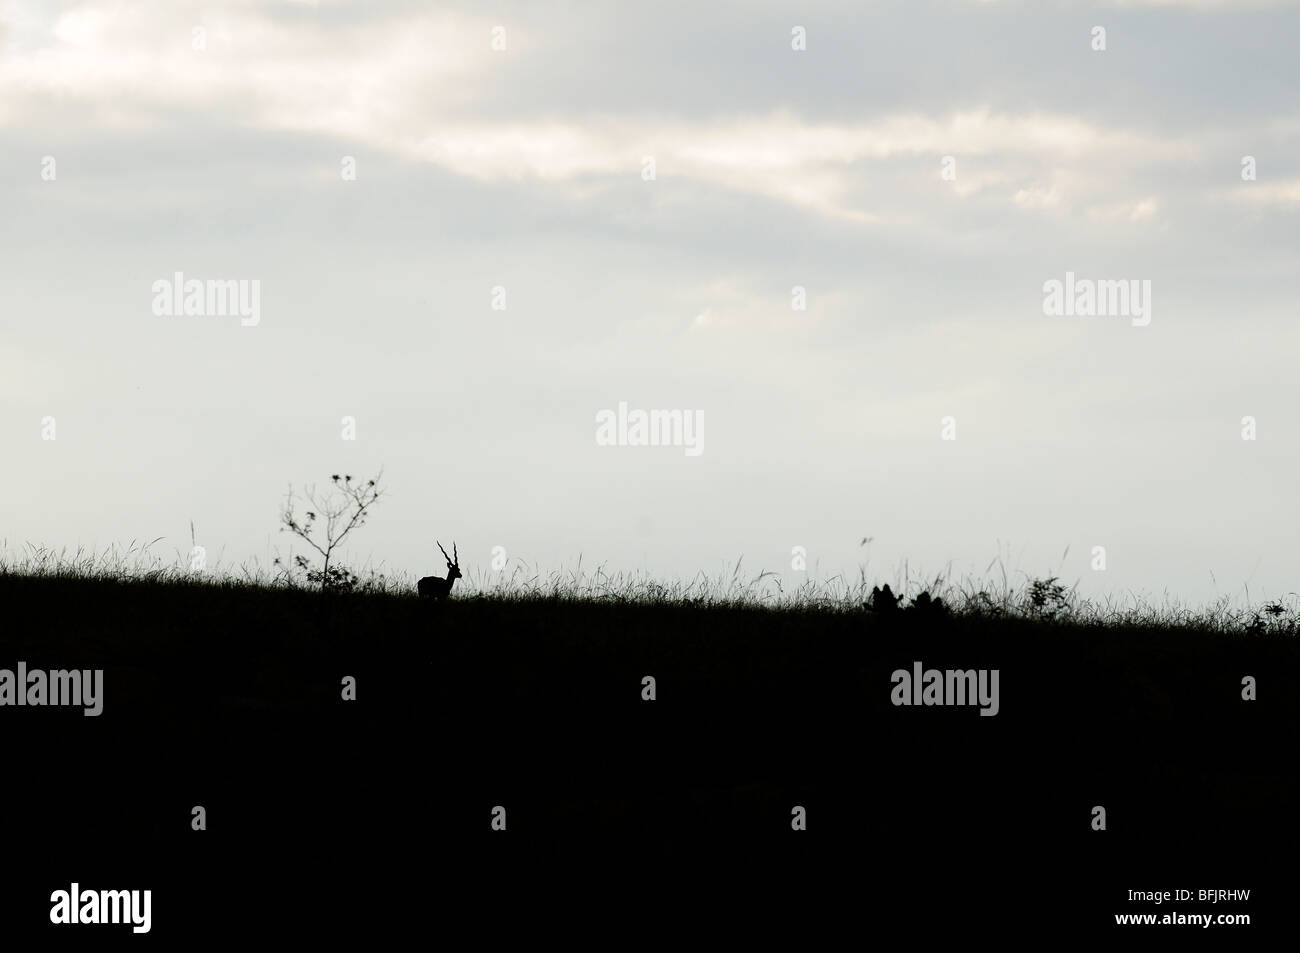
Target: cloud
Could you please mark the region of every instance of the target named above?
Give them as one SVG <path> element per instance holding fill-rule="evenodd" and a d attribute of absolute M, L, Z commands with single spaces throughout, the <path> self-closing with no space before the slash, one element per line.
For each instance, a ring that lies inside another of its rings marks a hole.
<path fill-rule="evenodd" d="M 355 138 L 367 138 L 398 119 L 410 119 L 414 108 L 433 96 L 453 103 L 468 76 L 489 63 L 489 21 L 446 13 L 368 20 L 335 28 L 306 20 L 279 20 L 245 5 L 215 14 L 180 4 L 84 4 L 43 18 L 28 5 L 9 3 L 0 17 L 10 27 L 6 53 L 0 64 L 0 113 L 8 124 L 20 118 L 37 120 L 51 102 L 103 105 L 166 125 L 158 107 L 195 108 L 231 107 L 243 111 L 245 120 L 263 127 L 312 129 Z"/>
<path fill-rule="evenodd" d="M 863 121 L 811 121 L 782 108 L 724 120 L 550 115 L 538 118 L 489 119 L 471 109 L 468 91 L 497 77 L 501 70 L 526 68 L 537 49 L 525 28 L 512 26 L 509 60 L 489 49 L 492 20 L 455 13 L 415 14 L 366 19 L 334 29 L 328 20 L 278 19 L 250 5 L 210 14 L 202 8 L 81 4 L 43 19 L 28 6 L 8 5 L 5 18 L 18 38 L 0 64 L 0 125 L 41 123 L 51 106 L 86 105 L 84 135 L 99 126 L 143 131 L 201 117 L 246 128 L 313 134 L 425 163 L 483 182 L 532 182 L 589 189 L 593 179 L 636 181 L 645 156 L 654 156 L 659 180 L 682 178 L 772 199 L 833 220 L 862 224 L 879 221 L 881 196 L 871 194 L 869 164 L 909 158 L 936 165 L 941 155 L 956 155 L 965 172 L 951 187 L 960 197 L 995 190 L 1009 205 L 1063 209 L 1087 201 L 1090 191 L 1076 174 L 1071 188 L 1063 184 L 1071 166 L 1126 162 L 1144 164 L 1196 154 L 1196 145 L 1041 111 L 1011 112 L 980 108 L 939 115 L 908 110 Z M 202 51 L 194 48 L 195 28 L 203 30 Z M 974 169 L 965 160 L 986 159 Z"/>
<path fill-rule="evenodd" d="M 1229 195 L 1236 201 L 1252 205 L 1287 207 L 1300 205 L 1300 178 L 1276 182 L 1261 182 L 1257 181 L 1245 183 L 1223 194 Z"/>
<path fill-rule="evenodd" d="M 1087 209 L 1087 217 L 1096 224 L 1136 224 L 1150 221 L 1155 217 L 1159 207 L 1159 201 L 1153 196 L 1136 200 L 1128 200 L 1101 204 Z"/>

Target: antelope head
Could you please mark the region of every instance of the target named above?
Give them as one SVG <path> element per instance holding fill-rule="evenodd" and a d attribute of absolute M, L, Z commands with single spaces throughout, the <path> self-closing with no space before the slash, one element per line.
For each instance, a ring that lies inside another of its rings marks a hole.
<path fill-rule="evenodd" d="M 447 563 L 448 573 L 446 578 L 448 583 L 462 577 L 458 564 L 458 554 L 455 541 L 453 544 L 453 556 L 448 556 L 439 541 L 438 546 Z"/>

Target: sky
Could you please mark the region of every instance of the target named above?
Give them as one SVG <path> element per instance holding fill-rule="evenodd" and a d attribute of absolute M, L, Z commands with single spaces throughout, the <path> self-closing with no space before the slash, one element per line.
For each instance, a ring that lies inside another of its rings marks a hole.
<path fill-rule="evenodd" d="M 382 477 L 387 494 L 348 548 L 347 559 L 417 576 L 444 570 L 434 541 L 457 542 L 463 571 L 583 566 L 677 578 L 770 570 L 790 585 L 840 574 L 982 576 L 996 558 L 1010 574 L 1058 575 L 1087 595 L 1203 603 L 1221 596 L 1283 597 L 1297 586 L 1300 308 L 1300 10 L 1294 2 L 1127 2 L 685 3 L 68 2 L 0 0 L 0 537 L 4 547 L 102 548 L 162 537 L 154 551 L 184 556 L 195 538 L 222 567 L 290 552 L 277 518 L 286 490 L 342 473 Z M 681 412 L 698 437 L 640 445 L 598 431 L 619 409 Z M 1047 314 L 1050 283 L 1124 282 L 1132 314 L 1095 304 L 1092 314 Z M 250 307 L 170 308 L 176 273 L 186 282 L 238 282 Z"/>

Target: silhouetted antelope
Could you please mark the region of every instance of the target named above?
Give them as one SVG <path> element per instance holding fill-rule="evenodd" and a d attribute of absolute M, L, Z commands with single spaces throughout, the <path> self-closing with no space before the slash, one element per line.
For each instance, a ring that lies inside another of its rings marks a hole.
<path fill-rule="evenodd" d="M 438 600 L 448 597 L 456 579 L 461 578 L 461 573 L 458 564 L 458 555 L 455 542 L 453 542 L 453 556 L 449 557 L 439 542 L 438 546 L 447 562 L 448 572 L 446 578 L 432 576 L 420 578 L 417 585 L 419 597 Z"/>

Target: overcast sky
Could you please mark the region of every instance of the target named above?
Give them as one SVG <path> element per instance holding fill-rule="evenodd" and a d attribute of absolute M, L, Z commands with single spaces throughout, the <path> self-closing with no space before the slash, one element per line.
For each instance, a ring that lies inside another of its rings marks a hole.
<path fill-rule="evenodd" d="M 102 546 L 162 536 L 161 552 L 189 551 L 190 532 L 227 566 L 287 548 L 275 512 L 288 484 L 384 470 L 391 493 L 357 537 L 352 556 L 418 575 L 444 570 L 433 540 L 458 541 L 464 570 L 487 570 L 494 546 L 545 570 L 582 563 L 681 578 L 743 560 L 796 582 L 791 549 L 802 545 L 816 574 L 942 572 L 979 575 L 1001 553 L 1009 570 L 1058 574 L 1090 594 L 1137 592 L 1201 602 L 1220 594 L 1285 595 L 1297 587 L 1300 356 L 1300 11 L 1294 4 L 1237 2 L 549 3 L 0 2 L 0 494 L 6 545 Z M 620 404 L 703 414 L 701 454 L 676 446 L 599 446 L 596 415 Z M 1149 319 L 1044 315 L 1045 284 L 1077 278 L 1150 282 Z M 259 317 L 156 315 L 154 282 L 187 279 L 259 282 Z M 1093 546 L 1106 547 L 1106 571 L 1092 570 Z"/>

